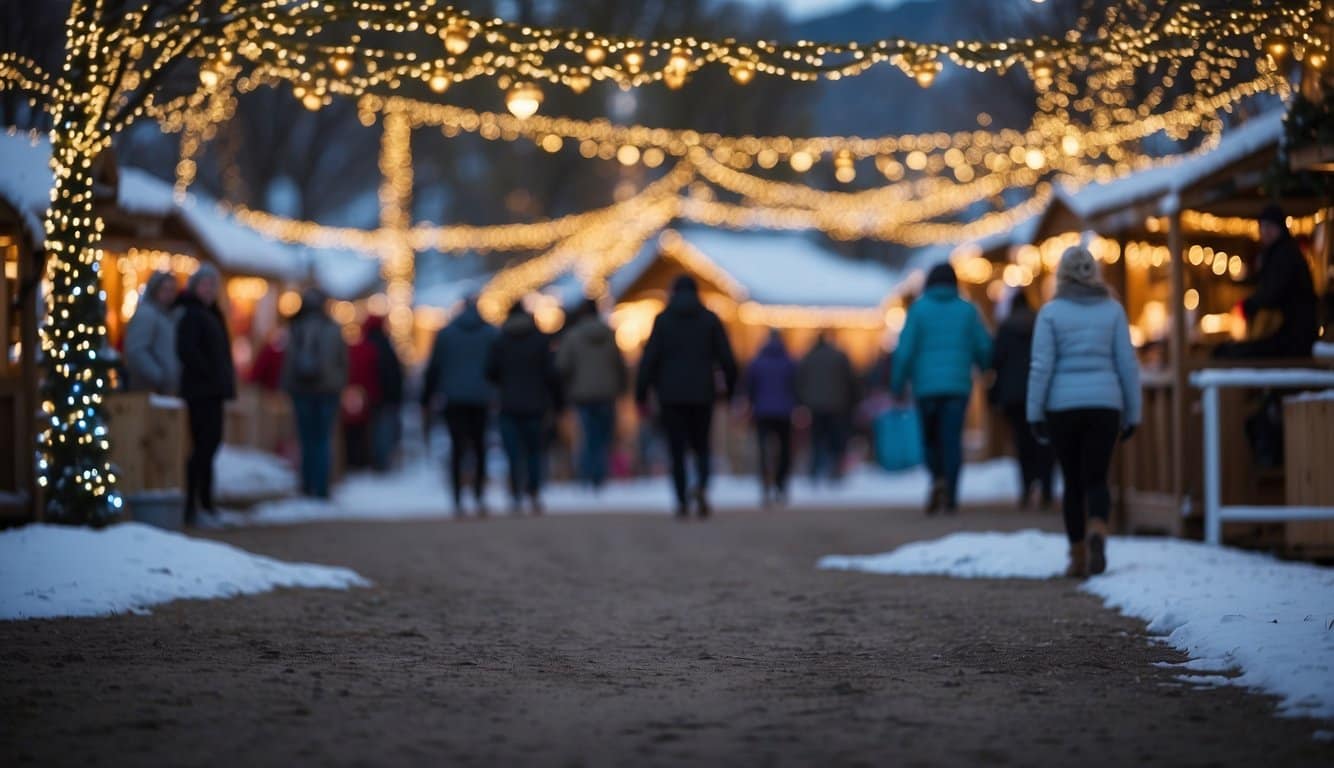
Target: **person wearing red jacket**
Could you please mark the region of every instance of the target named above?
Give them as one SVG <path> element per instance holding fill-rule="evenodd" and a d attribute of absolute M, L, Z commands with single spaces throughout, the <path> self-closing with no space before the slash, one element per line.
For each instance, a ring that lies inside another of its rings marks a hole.
<path fill-rule="evenodd" d="M 371 466 L 371 429 L 372 417 L 381 400 L 378 350 L 369 337 L 368 328 L 363 326 L 360 338 L 348 348 L 348 381 L 341 398 L 347 466 L 351 469 L 364 468 Z"/>

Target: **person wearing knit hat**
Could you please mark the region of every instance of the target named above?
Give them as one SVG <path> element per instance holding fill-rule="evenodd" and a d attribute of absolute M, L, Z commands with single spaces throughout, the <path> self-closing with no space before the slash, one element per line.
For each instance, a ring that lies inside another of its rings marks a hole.
<path fill-rule="evenodd" d="M 1032 345 L 1026 411 L 1035 439 L 1052 444 L 1064 478 L 1063 516 L 1070 547 L 1066 576 L 1078 578 L 1105 571 L 1110 499 L 1108 472 L 1117 440 L 1131 437 L 1142 417 L 1139 366 L 1131 341 L 1125 311 L 1102 280 L 1098 262 L 1087 249 L 1079 245 L 1064 252 L 1057 268 L 1057 295 L 1038 312 Z"/>
<path fill-rule="evenodd" d="M 940 263 L 930 270 L 923 295 L 911 304 L 892 359 L 890 390 L 897 397 L 902 397 L 910 384 L 920 420 L 925 459 L 933 481 L 925 512 L 929 515 L 941 511 L 952 513 L 957 509 L 957 486 L 962 464 L 962 436 L 968 400 L 973 388 L 973 370 L 986 370 L 991 360 L 991 338 L 976 308 L 959 295 L 955 270 L 947 263 Z"/>
<path fill-rule="evenodd" d="M 1256 258 L 1253 294 L 1240 303 L 1252 336 L 1265 335 L 1242 342 L 1224 344 L 1215 350 L 1215 356 L 1222 358 L 1305 358 L 1311 355 L 1312 347 L 1318 336 L 1317 300 L 1310 268 L 1298 244 L 1289 231 L 1285 212 L 1278 205 L 1268 205 L 1258 215 L 1261 249 Z M 1264 322 L 1256 322 L 1264 314 L 1279 319 L 1277 329 L 1266 333 L 1262 328 Z"/>

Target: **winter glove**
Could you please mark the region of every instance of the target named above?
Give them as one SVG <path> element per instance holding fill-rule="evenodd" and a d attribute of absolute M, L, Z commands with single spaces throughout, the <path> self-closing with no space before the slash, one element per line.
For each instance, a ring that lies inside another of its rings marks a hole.
<path fill-rule="evenodd" d="M 1029 427 L 1032 435 L 1037 442 L 1042 445 L 1050 445 L 1050 438 L 1046 422 L 1044 421 L 1037 422 L 1030 422 Z"/>
<path fill-rule="evenodd" d="M 1120 435 L 1120 440 L 1123 442 L 1128 441 L 1135 433 L 1137 429 L 1137 425 L 1133 424 L 1129 424 L 1122 428 Z"/>

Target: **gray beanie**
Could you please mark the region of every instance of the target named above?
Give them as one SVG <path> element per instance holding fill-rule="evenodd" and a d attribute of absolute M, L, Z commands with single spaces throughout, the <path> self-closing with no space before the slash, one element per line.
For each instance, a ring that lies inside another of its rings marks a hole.
<path fill-rule="evenodd" d="M 201 263 L 193 274 L 191 274 L 187 281 L 187 289 L 192 291 L 197 287 L 199 283 L 210 278 L 221 282 L 221 275 L 217 268 L 208 263 Z"/>
<path fill-rule="evenodd" d="M 1057 271 L 1057 278 L 1058 284 L 1076 284 L 1091 287 L 1103 286 L 1103 282 L 1099 265 L 1089 250 L 1082 246 L 1074 246 L 1067 249 L 1062 256 Z"/>

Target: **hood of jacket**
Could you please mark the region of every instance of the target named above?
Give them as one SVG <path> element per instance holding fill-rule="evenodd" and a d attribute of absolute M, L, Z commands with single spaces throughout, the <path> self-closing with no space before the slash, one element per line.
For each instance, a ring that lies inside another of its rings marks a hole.
<path fill-rule="evenodd" d="M 791 358 L 787 350 L 781 339 L 769 339 L 761 348 L 758 353 L 758 356 L 768 359 L 775 359 L 786 360 Z"/>
<path fill-rule="evenodd" d="M 461 329 L 468 331 L 476 330 L 482 327 L 486 324 L 475 304 L 470 303 L 464 307 L 457 317 L 453 320 L 451 324 Z"/>
<path fill-rule="evenodd" d="M 690 291 L 679 290 L 672 293 L 670 297 L 665 311 L 669 311 L 681 315 L 692 315 L 702 312 L 705 308 L 697 293 Z"/>
<path fill-rule="evenodd" d="M 536 332 L 537 328 L 533 316 L 526 312 L 512 315 L 505 320 L 501 328 L 502 332 L 508 335 L 519 336 L 524 336 Z"/>
<path fill-rule="evenodd" d="M 961 298 L 957 286 L 952 284 L 936 284 L 928 286 L 922 294 L 922 298 L 926 298 L 937 301 L 947 301 Z"/>
<path fill-rule="evenodd" d="M 595 317 L 586 317 L 575 324 L 570 331 L 572 337 L 576 337 L 588 343 L 598 346 L 613 344 L 615 340 L 614 333 L 610 327 L 599 318 Z"/>

